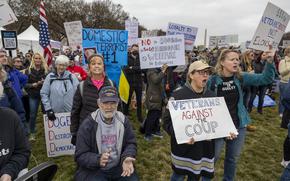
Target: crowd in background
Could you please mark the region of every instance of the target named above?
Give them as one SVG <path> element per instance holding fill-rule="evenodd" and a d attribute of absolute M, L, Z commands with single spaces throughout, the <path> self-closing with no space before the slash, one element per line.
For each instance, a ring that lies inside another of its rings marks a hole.
<path fill-rule="evenodd" d="M 212 164 L 218 159 L 224 144 L 227 149 L 224 173 L 224 180 L 234 180 L 236 164 L 244 143 L 246 131 L 255 131 L 255 127 L 250 125 L 249 113 L 252 111 L 254 98 L 258 95 L 257 113 L 263 114 L 263 102 L 266 94 L 275 99 L 272 95 L 275 79 L 280 80 L 279 114 L 283 121 L 281 127 L 288 129 L 290 113 L 289 101 L 284 95 L 290 94 L 290 90 L 286 88 L 290 77 L 290 47 L 278 50 L 272 55 L 268 52 L 247 49 L 242 52 L 239 48 L 231 47 L 227 48 L 201 49 L 194 48 L 192 52 L 185 52 L 186 66 L 170 67 L 165 64 L 160 68 L 144 70 L 140 68 L 138 45 L 133 45 L 128 51 L 128 64 L 122 68 L 130 85 L 129 100 L 127 104 L 119 102 L 116 109 L 126 116 L 130 115 L 131 101 L 136 101 L 137 119 L 140 123 L 140 130 L 144 135 L 144 139 L 149 142 L 155 137 L 162 138 L 161 126 L 164 120 L 164 129 L 171 137 L 173 168 L 172 180 L 180 178 L 184 175 L 192 176 L 193 180 L 204 176 L 210 179 L 214 176 L 210 171 L 199 172 L 189 171 L 177 164 L 179 159 L 193 157 L 181 151 L 189 149 L 176 144 L 170 116 L 166 106 L 169 98 L 182 99 L 204 97 L 203 92 L 206 86 L 210 92 L 206 92 L 207 98 L 215 95 L 225 97 L 228 108 L 239 135 L 231 137 L 227 140 L 221 139 L 215 140 L 215 152 L 212 144 L 205 142 L 206 148 L 210 148 L 214 152 L 206 154 L 211 159 L 215 158 Z M 55 113 L 71 112 L 71 124 L 72 144 L 81 146 L 78 135 L 78 130 L 88 115 L 99 108 L 99 94 L 103 87 L 116 87 L 115 83 L 106 76 L 104 59 L 102 55 L 92 54 L 87 57 L 87 63 L 83 63 L 81 50 L 72 51 L 69 47 L 63 51 L 53 50 L 53 63 L 48 66 L 41 53 L 30 51 L 24 54 L 20 52 L 16 57 L 10 57 L 5 50 L 0 49 L 0 89 L 3 93 L 0 98 L 0 107 L 12 108 L 17 114 L 20 128 L 24 130 L 20 135 L 25 134 L 32 143 L 36 138 L 36 132 L 41 130 L 36 130 L 37 115 L 42 112 L 52 121 L 56 119 Z M 286 168 L 290 160 L 290 144 L 289 135 L 285 139 L 283 147 L 284 157 L 281 164 Z M 19 171 L 27 166 L 28 158 L 22 165 L 16 164 L 17 172 L 11 174 L 12 178 L 16 177 Z M 204 142 L 196 143 L 192 140 L 189 144 L 195 145 L 194 150 L 200 153 L 205 151 L 198 148 Z M 225 83 L 230 84 L 235 88 L 227 92 L 223 90 Z M 26 149 L 25 156 L 29 158 L 29 143 L 24 141 Z M 84 167 L 81 162 L 80 170 Z M 76 156 L 81 156 L 79 151 Z M 201 92 L 197 91 L 199 86 Z M 189 164 L 185 162 L 181 164 Z"/>

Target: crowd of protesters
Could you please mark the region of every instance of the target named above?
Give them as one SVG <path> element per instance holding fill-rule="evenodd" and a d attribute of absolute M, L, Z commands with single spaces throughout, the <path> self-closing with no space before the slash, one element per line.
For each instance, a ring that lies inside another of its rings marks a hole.
<path fill-rule="evenodd" d="M 280 77 L 279 92 L 279 114 L 282 119 L 281 127 L 288 130 L 290 115 L 289 85 L 290 71 L 290 47 L 273 52 L 270 46 L 269 51 L 263 52 L 249 49 L 242 52 L 239 48 L 232 47 L 228 48 L 200 49 L 195 48 L 190 52 L 185 52 L 186 64 L 182 70 L 178 67 L 169 67 L 165 64 L 160 67 L 146 70 L 141 70 L 138 49 L 138 45 L 134 44 L 128 51 L 128 64 L 122 68 L 130 85 L 129 99 L 127 103 L 120 102 L 116 85 L 106 74 L 105 63 L 102 55 L 92 53 L 86 57 L 86 64 L 82 60 L 82 54 L 80 50 L 74 51 L 67 49 L 63 52 L 55 51 L 52 64 L 48 66 L 44 58 L 40 53 L 29 51 L 24 56 L 21 52 L 15 57 L 9 57 L 4 49 L 0 49 L 0 114 L 1 120 L 0 133 L 0 181 L 15 179 L 20 171 L 27 167 L 30 154 L 30 146 L 28 141 L 33 142 L 36 138 L 36 125 L 39 109 L 53 122 L 56 118 L 55 113 L 71 112 L 71 124 L 70 129 L 72 136 L 71 143 L 76 146 L 75 158 L 77 165 L 76 180 L 92 180 L 97 177 L 107 180 L 124 178 L 128 180 L 139 180 L 132 163 L 136 160 L 137 142 L 129 119 L 131 103 L 135 91 L 137 119 L 140 123 L 140 130 L 144 135 L 144 139 L 149 142 L 158 137 L 159 139 L 163 137 L 162 127 L 171 137 L 172 176 L 171 180 L 182 180 L 187 176 L 189 180 L 211 180 L 214 176 L 214 164 L 219 160 L 223 147 L 226 147 L 225 155 L 223 180 L 228 181 L 234 180 L 238 161 L 244 144 L 247 131 L 255 131 L 255 127 L 249 125 L 251 121 L 249 114 L 252 110 L 254 98 L 258 95 L 257 113 L 263 114 L 263 103 L 266 93 L 270 95 L 274 80 Z M 177 144 L 169 110 L 166 106 L 169 99 L 181 100 L 215 96 L 224 97 L 228 110 L 239 135 L 228 133 L 230 137 L 196 142 L 193 137 L 187 144 Z M 281 164 L 286 168 L 290 160 L 290 141 L 288 133 L 283 146 L 284 157 Z M 7 144 L 5 139 L 9 134 L 10 139 Z M 287 178 L 287 169 L 282 176 Z M 3 131 L 11 129 L 11 133 Z M 4 149 L 8 149 L 7 155 Z"/>

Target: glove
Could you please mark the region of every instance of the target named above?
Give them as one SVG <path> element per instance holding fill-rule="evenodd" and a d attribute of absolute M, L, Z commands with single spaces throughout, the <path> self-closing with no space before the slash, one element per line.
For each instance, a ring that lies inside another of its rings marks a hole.
<path fill-rule="evenodd" d="M 56 118 L 54 112 L 51 110 L 47 110 L 49 111 L 46 111 L 47 116 L 50 121 L 52 121 L 56 120 Z"/>
<path fill-rule="evenodd" d="M 71 144 L 76 145 L 76 135 L 72 135 L 71 142 Z"/>

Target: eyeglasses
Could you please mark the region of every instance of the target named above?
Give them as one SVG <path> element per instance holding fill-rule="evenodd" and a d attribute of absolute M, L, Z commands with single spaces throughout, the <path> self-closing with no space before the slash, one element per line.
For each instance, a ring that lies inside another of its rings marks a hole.
<path fill-rule="evenodd" d="M 197 72 L 198 72 L 198 74 L 203 76 L 206 75 L 211 75 L 212 72 L 209 70 L 197 70 L 192 73 Z"/>

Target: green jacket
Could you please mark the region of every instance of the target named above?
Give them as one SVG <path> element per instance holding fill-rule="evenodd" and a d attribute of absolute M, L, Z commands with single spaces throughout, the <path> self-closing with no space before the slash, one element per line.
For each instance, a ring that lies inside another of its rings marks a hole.
<path fill-rule="evenodd" d="M 237 77 L 234 78 L 234 81 L 238 88 L 239 95 L 238 110 L 238 115 L 240 122 L 240 128 L 244 127 L 251 122 L 249 115 L 243 103 L 243 95 L 242 86 L 257 86 L 266 85 L 272 83 L 273 80 L 275 75 L 275 68 L 273 64 L 266 63 L 263 73 L 257 74 L 252 73 L 242 72 L 242 76 L 240 79 Z M 222 84 L 222 80 L 220 76 L 215 74 L 215 75 L 211 76 L 208 81 L 207 84 L 207 88 L 213 91 L 217 94 L 217 87 Z"/>

